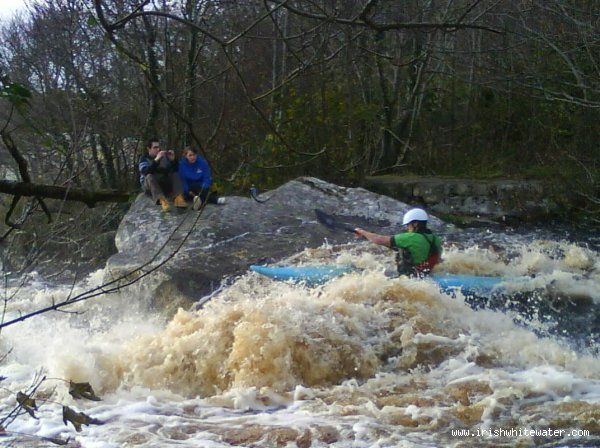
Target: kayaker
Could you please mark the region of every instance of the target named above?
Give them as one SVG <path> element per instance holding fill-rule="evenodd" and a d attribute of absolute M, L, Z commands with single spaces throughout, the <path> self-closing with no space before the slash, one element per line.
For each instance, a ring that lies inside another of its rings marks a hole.
<path fill-rule="evenodd" d="M 375 244 L 389 247 L 397 251 L 396 260 L 399 274 L 421 277 L 429 274 L 435 265 L 441 261 L 442 247 L 441 240 L 427 228 L 428 215 L 423 209 L 415 208 L 404 213 L 402 225 L 406 226 L 406 232 L 390 236 L 373 233 L 357 227 L 354 231 L 360 236 Z"/>

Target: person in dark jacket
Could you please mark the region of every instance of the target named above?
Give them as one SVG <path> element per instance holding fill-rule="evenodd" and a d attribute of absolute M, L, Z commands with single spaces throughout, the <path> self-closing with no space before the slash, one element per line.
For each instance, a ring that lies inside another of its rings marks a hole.
<path fill-rule="evenodd" d="M 428 214 L 420 208 L 415 208 L 406 212 L 403 217 L 403 225 L 406 226 L 407 231 L 392 236 L 380 235 L 358 228 L 354 230 L 357 234 L 373 243 L 391 248 L 397 251 L 396 261 L 399 274 L 420 277 L 428 275 L 436 264 L 441 261 L 442 247 L 441 240 L 427 228 Z"/>
<path fill-rule="evenodd" d="M 174 196 L 174 205 L 179 208 L 187 208 L 187 203 L 184 197 L 180 178 L 178 174 L 178 164 L 173 150 L 162 150 L 158 139 L 153 138 L 148 141 L 146 149 L 147 151 L 140 159 L 138 166 L 140 177 L 140 182 L 145 193 L 151 195 L 152 199 L 156 204 L 160 204 L 163 211 L 169 211 L 170 205 L 168 198 L 169 195 Z"/>
<path fill-rule="evenodd" d="M 210 167 L 205 159 L 199 155 L 197 149 L 190 147 L 186 147 L 183 152 L 183 156 L 179 163 L 179 174 L 181 181 L 183 193 L 186 199 L 192 200 L 194 210 L 198 210 L 203 202 L 208 201 L 209 203 L 218 204 L 225 204 L 225 198 L 219 196 L 215 193 L 210 191 L 212 186 L 212 179 Z"/>

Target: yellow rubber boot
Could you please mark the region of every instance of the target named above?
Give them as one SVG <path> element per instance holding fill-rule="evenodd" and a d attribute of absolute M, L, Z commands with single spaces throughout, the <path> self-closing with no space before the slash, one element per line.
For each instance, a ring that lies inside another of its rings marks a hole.
<path fill-rule="evenodd" d="M 162 211 L 167 212 L 170 210 L 170 205 L 167 199 L 164 196 L 159 198 L 159 202 L 161 206 L 162 210 Z"/>
<path fill-rule="evenodd" d="M 181 195 L 176 196 L 174 200 L 174 203 L 175 207 L 182 208 L 187 208 L 188 205 L 184 197 L 180 194 Z"/>

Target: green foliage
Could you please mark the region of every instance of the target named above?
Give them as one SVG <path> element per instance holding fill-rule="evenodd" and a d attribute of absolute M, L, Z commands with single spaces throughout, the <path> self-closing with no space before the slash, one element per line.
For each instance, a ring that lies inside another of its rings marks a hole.
<path fill-rule="evenodd" d="M 600 130 L 600 114 L 594 111 L 583 111 L 572 103 L 551 101 L 543 98 L 532 98 L 529 92 L 490 92 L 488 88 L 479 88 L 449 80 L 450 86 L 437 80 L 438 91 L 453 91 L 455 95 L 448 95 L 438 98 L 439 108 L 430 108 L 422 114 L 416 145 L 417 149 L 411 156 L 412 169 L 422 173 L 432 172 L 441 175 L 489 178 L 498 176 L 513 177 L 540 175 L 553 164 L 559 171 L 565 154 L 579 155 L 583 150 L 587 152 L 593 143 L 589 135 L 597 135 Z"/>
<path fill-rule="evenodd" d="M 321 85 L 317 91 L 306 91 L 302 93 L 295 89 L 290 90 L 280 101 L 279 107 L 284 111 L 277 123 L 278 135 L 272 133 L 266 134 L 258 156 L 264 166 L 286 166 L 286 177 L 293 173 L 300 175 L 308 174 L 330 180 L 353 183 L 358 181 L 364 173 L 364 167 L 357 163 L 361 158 L 365 150 L 362 143 L 367 139 L 366 135 L 379 127 L 376 104 L 366 104 L 356 95 L 347 93 L 353 88 L 346 83 L 332 83 Z"/>
<path fill-rule="evenodd" d="M 98 26 L 98 21 L 94 15 L 89 13 L 87 21 L 87 25 L 90 27 L 93 27 Z"/>
<path fill-rule="evenodd" d="M 31 90 L 20 84 L 12 81 L 7 77 L 5 76 L 0 78 L 0 98 L 3 98 L 9 101 L 17 110 L 22 111 L 27 106 L 29 106 L 29 102 L 32 96 Z"/>

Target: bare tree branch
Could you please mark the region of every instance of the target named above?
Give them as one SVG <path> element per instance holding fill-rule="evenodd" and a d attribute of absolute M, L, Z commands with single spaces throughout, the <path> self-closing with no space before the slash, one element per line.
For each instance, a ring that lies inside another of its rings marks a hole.
<path fill-rule="evenodd" d="M 38 198 L 47 198 L 71 201 L 76 201 L 85 203 L 88 207 L 92 207 L 99 202 L 128 202 L 130 198 L 129 192 L 113 191 L 95 191 L 66 187 L 2 180 L 0 180 L 0 193 L 9 194 L 15 196 L 32 196 Z"/>
<path fill-rule="evenodd" d="M 112 293 L 134 284 L 140 281 L 147 276 L 154 272 L 174 258 L 190 237 L 197 223 L 201 217 L 208 201 L 204 201 L 201 206 L 198 213 L 187 213 L 185 217 L 175 228 L 164 243 L 159 247 L 154 255 L 147 261 L 141 265 L 110 281 L 72 297 L 70 293 L 67 299 L 60 302 L 54 303 L 50 306 L 27 313 L 6 322 L 0 322 L 0 330 L 7 327 L 51 311 L 57 311 L 63 308 L 82 301 Z M 181 238 L 175 238 L 179 230 L 190 216 L 195 216 L 189 228 Z M 174 240 L 178 240 L 178 243 L 166 257 L 157 263 L 156 261 L 168 245 Z"/>
<path fill-rule="evenodd" d="M 472 23 L 453 22 L 449 23 L 421 22 L 400 22 L 383 24 L 372 21 L 367 15 L 377 2 L 369 2 L 363 10 L 358 19 L 349 19 L 321 14 L 317 14 L 293 7 L 286 3 L 284 7 L 295 14 L 303 17 L 345 25 L 350 25 L 370 28 L 378 32 L 382 32 L 394 30 L 440 30 L 453 32 L 462 29 L 476 29 L 485 30 L 493 33 L 502 34 L 502 31 L 491 27 Z M 274 0 L 271 2 L 278 5 L 282 3 Z"/>

